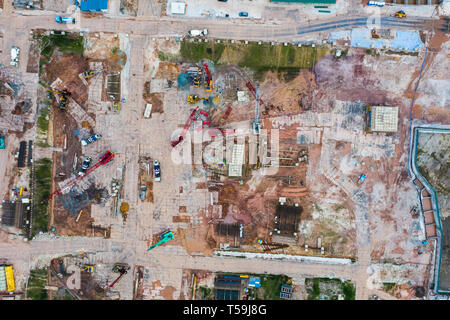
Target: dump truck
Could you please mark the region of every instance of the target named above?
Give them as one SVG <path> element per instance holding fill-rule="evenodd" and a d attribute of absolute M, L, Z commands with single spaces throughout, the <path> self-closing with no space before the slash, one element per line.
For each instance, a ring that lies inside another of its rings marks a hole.
<path fill-rule="evenodd" d="M 74 19 L 76 18 L 66 17 L 57 16 L 56 18 L 56 22 L 59 23 L 65 24 L 67 23 L 71 23 L 75 24 L 76 20 Z"/>
<path fill-rule="evenodd" d="M 193 29 L 188 31 L 188 35 L 191 37 L 202 36 L 206 36 L 208 34 L 208 30 L 206 29 L 201 30 Z"/>

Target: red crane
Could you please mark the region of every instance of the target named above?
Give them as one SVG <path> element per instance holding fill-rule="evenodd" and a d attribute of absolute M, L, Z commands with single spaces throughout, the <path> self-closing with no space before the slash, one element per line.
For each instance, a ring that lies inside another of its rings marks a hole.
<path fill-rule="evenodd" d="M 45 202 L 49 200 L 54 196 L 61 193 L 63 190 L 73 185 L 77 182 L 82 179 L 95 170 L 100 166 L 106 164 L 114 158 L 114 153 L 108 150 L 100 158 L 98 162 L 92 167 L 87 170 L 83 175 L 79 176 L 76 177 L 70 180 L 62 187 L 54 191 L 50 196 L 43 200 Z"/>
<path fill-rule="evenodd" d="M 255 98 L 256 100 L 256 90 L 251 82 L 252 81 L 248 81 L 246 84 L 247 88 L 248 88 Z M 265 103 L 261 100 L 263 99 L 259 99 L 260 106 L 261 105 L 262 105 Z"/>
<path fill-rule="evenodd" d="M 207 76 L 207 80 L 205 86 L 205 91 L 209 92 L 212 91 L 212 78 L 208 68 L 207 64 L 204 64 L 204 66 Z"/>
<path fill-rule="evenodd" d="M 116 272 L 121 274 L 108 286 L 111 288 L 121 279 L 124 274 L 128 274 L 127 273 L 130 268 L 128 265 L 116 264 L 113 269 L 113 272 Z"/>
<path fill-rule="evenodd" d="M 182 132 L 178 139 L 171 141 L 171 146 L 174 147 L 176 146 L 184 140 L 185 136 L 189 129 L 191 125 L 192 121 L 194 121 L 196 118 L 196 113 L 199 108 L 199 106 L 197 106 L 193 111 L 186 122 Z"/>

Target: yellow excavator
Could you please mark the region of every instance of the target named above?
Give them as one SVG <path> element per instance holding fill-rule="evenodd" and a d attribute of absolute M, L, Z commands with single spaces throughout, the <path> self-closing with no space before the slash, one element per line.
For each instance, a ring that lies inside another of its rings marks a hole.
<path fill-rule="evenodd" d="M 83 73 L 84 80 L 85 78 L 86 80 L 90 78 L 103 71 L 105 70 L 103 69 L 97 69 L 95 70 L 88 70 Z"/>
<path fill-rule="evenodd" d="M 94 266 L 92 265 L 84 265 L 80 267 L 80 271 L 82 272 L 89 273 L 93 273 L 94 271 Z"/>
<path fill-rule="evenodd" d="M 193 85 L 196 87 L 199 87 L 200 85 L 200 80 L 198 74 L 197 74 L 194 79 L 193 81 Z"/>
<path fill-rule="evenodd" d="M 407 17 L 406 13 L 402 10 L 398 11 L 394 14 L 395 17 L 400 18 L 405 18 Z"/>
<path fill-rule="evenodd" d="M 67 106 L 68 100 L 68 96 L 70 96 L 70 92 L 69 91 L 65 89 L 61 91 L 55 90 L 48 88 L 46 88 L 46 90 L 53 93 L 58 95 L 59 97 L 59 106 L 61 110 L 65 110 Z"/>
<path fill-rule="evenodd" d="M 206 98 L 200 97 L 196 95 L 188 95 L 187 102 L 192 103 L 196 103 L 201 100 L 207 100 L 210 98 Z"/>

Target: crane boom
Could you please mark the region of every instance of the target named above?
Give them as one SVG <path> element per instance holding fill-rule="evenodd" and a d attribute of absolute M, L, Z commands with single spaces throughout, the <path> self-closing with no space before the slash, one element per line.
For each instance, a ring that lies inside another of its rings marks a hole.
<path fill-rule="evenodd" d="M 256 94 L 256 90 L 251 82 L 252 81 L 248 81 L 246 84 L 247 87 L 250 91 L 251 92 L 255 99 L 257 99 Z M 260 105 L 263 105 L 264 103 L 260 97 L 259 100 Z"/>
<path fill-rule="evenodd" d="M 79 176 L 76 177 L 70 180 L 62 187 L 56 190 L 52 193 L 47 198 L 43 200 L 45 202 L 49 200 L 54 196 L 58 194 L 61 194 L 62 191 L 73 185 L 88 175 L 102 165 L 106 164 L 114 158 L 114 153 L 108 150 L 93 167 L 89 168 L 83 175 Z"/>
<path fill-rule="evenodd" d="M 173 232 L 170 231 L 161 236 L 161 240 L 159 241 L 155 244 L 150 247 L 150 248 L 146 250 L 149 251 L 162 244 L 169 241 L 174 239 L 174 235 Z"/>
<path fill-rule="evenodd" d="M 176 146 L 183 141 L 190 127 L 193 120 L 195 120 L 195 116 L 198 109 L 199 109 L 198 105 L 192 112 L 184 126 L 181 134 L 177 140 L 173 140 L 171 143 L 172 147 L 174 147 Z"/>

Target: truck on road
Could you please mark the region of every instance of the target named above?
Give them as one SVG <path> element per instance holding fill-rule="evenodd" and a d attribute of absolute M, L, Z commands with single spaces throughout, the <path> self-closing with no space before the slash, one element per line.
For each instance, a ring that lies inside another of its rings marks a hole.
<path fill-rule="evenodd" d="M 202 36 L 206 36 L 208 34 L 208 30 L 206 29 L 201 30 L 193 29 L 188 31 L 188 35 L 191 37 Z"/>
<path fill-rule="evenodd" d="M 71 23 L 75 24 L 76 20 L 74 19 L 76 18 L 66 17 L 57 16 L 56 18 L 56 22 L 59 23 L 65 24 L 67 23 Z"/>

